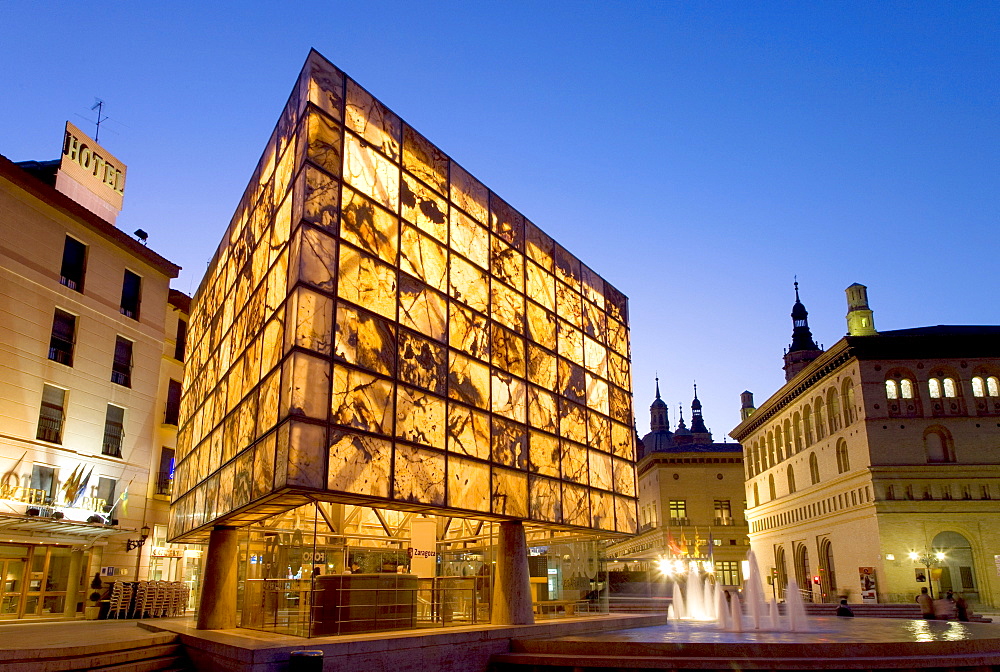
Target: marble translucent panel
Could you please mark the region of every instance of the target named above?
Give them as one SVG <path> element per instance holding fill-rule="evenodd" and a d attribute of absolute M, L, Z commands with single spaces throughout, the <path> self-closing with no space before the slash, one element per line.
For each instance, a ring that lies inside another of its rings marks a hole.
<path fill-rule="evenodd" d="M 301 347 L 326 355 L 332 353 L 333 337 L 333 300 L 326 296 L 300 287 L 289 296 L 286 319 L 291 328 L 286 331 L 287 338 L 286 349 L 291 346 Z"/>
<path fill-rule="evenodd" d="M 571 324 L 576 327 L 582 328 L 583 324 L 582 313 L 582 298 L 578 292 L 569 286 L 557 281 L 556 286 L 556 296 L 557 312 L 559 316 Z"/>
<path fill-rule="evenodd" d="M 331 406 L 332 412 L 331 419 L 334 423 L 386 435 L 392 435 L 393 405 L 393 382 L 344 366 L 338 365 L 334 368 L 332 402 Z"/>
<path fill-rule="evenodd" d="M 557 480 L 531 475 L 529 479 L 529 512 L 532 519 L 553 522 L 561 522 L 562 516 L 562 501 L 560 484 Z"/>
<path fill-rule="evenodd" d="M 400 172 L 399 168 L 351 133 L 346 133 L 345 137 L 344 150 L 344 179 L 348 184 L 384 207 L 395 213 L 399 212 L 399 194 Z"/>
<path fill-rule="evenodd" d="M 524 217 L 508 204 L 491 192 L 490 197 L 490 214 L 491 228 L 494 233 L 518 250 L 524 250 Z"/>
<path fill-rule="evenodd" d="M 404 124 L 403 145 L 403 166 L 426 184 L 443 195 L 448 195 L 448 158 L 444 153 L 409 126 Z"/>
<path fill-rule="evenodd" d="M 629 370 L 629 363 L 625 358 L 610 350 L 608 356 L 608 370 L 610 382 L 620 387 L 631 390 Z"/>
<path fill-rule="evenodd" d="M 449 455 L 448 460 L 448 473 L 447 502 L 448 506 L 463 509 L 484 512 L 489 512 L 490 504 L 490 492 L 484 485 L 490 480 L 490 468 L 488 464 L 460 458 Z"/>
<path fill-rule="evenodd" d="M 399 236 L 399 225 L 396 217 L 377 206 L 371 201 L 355 191 L 344 188 L 341 233 L 342 238 L 363 250 L 380 258 L 387 263 L 396 264 Z"/>
<path fill-rule="evenodd" d="M 490 371 L 488 366 L 455 351 L 451 351 L 449 355 L 448 386 L 448 393 L 450 398 L 487 410 L 490 406 Z"/>
<path fill-rule="evenodd" d="M 528 466 L 528 445 L 526 428 L 522 425 L 496 417 L 492 417 L 492 461 L 510 467 L 525 470 Z"/>
<path fill-rule="evenodd" d="M 609 405 L 609 387 L 606 381 L 586 373 L 587 397 L 587 406 L 600 412 L 601 413 L 608 414 L 610 410 Z"/>
<path fill-rule="evenodd" d="M 562 437 L 571 441 L 582 443 L 586 443 L 587 439 L 587 431 L 586 410 L 583 406 L 569 402 L 565 400 L 560 400 L 559 405 L 559 432 Z"/>
<path fill-rule="evenodd" d="M 490 296 L 488 279 L 485 272 L 461 258 L 452 256 L 450 263 L 449 293 L 452 298 L 479 312 L 486 313 L 488 309 Z"/>
<path fill-rule="evenodd" d="M 267 283 L 266 302 L 265 317 L 270 318 L 279 307 L 287 294 L 288 258 L 288 250 L 286 247 L 277 257 L 268 274 Z"/>
<path fill-rule="evenodd" d="M 560 356 L 568 359 L 576 364 L 583 366 L 584 359 L 583 333 L 568 323 L 561 320 L 558 323 L 558 352 Z"/>
<path fill-rule="evenodd" d="M 599 307 L 603 309 L 605 304 L 604 297 L 604 281 L 598 274 L 586 266 L 581 264 L 582 280 L 582 292 L 585 298 Z"/>
<path fill-rule="evenodd" d="M 347 127 L 356 132 L 369 143 L 394 161 L 399 162 L 402 130 L 402 123 L 399 117 L 363 89 L 352 80 L 348 78 L 345 115 Z"/>
<path fill-rule="evenodd" d="M 506 469 L 494 468 L 492 478 L 492 501 L 491 510 L 495 514 L 519 518 L 525 518 L 528 514 L 528 508 L 527 473 Z"/>
<path fill-rule="evenodd" d="M 404 172 L 401 188 L 402 217 L 442 243 L 448 243 L 448 205 L 446 201 L 416 179 Z"/>
<path fill-rule="evenodd" d="M 295 165 L 295 155 L 294 150 L 284 152 L 276 167 L 274 177 L 274 190 L 276 202 L 285 201 L 290 205 L 292 200 L 286 197 L 291 181 Z"/>
<path fill-rule="evenodd" d="M 342 133 L 338 124 L 324 114 L 312 111 L 305 122 L 308 136 L 307 157 L 311 162 L 335 176 L 340 174 L 343 154 L 342 147 Z"/>
<path fill-rule="evenodd" d="M 305 220 L 336 234 L 340 208 L 340 185 L 338 181 L 330 177 L 321 171 L 307 165 L 300 178 L 303 183 L 303 216 Z"/>
<path fill-rule="evenodd" d="M 612 459 L 610 455 L 598 451 L 588 450 L 588 456 L 590 475 L 590 486 L 600 488 L 609 491 L 613 489 L 612 470 Z"/>
<path fill-rule="evenodd" d="M 482 459 L 489 459 L 491 446 L 490 417 L 487 413 L 454 403 L 449 401 L 448 408 L 448 451 Z"/>
<path fill-rule="evenodd" d="M 607 338 L 607 322 L 606 315 L 602 309 L 587 301 L 583 304 L 584 309 L 583 316 L 583 327 L 587 336 L 602 343 L 606 342 Z"/>
<path fill-rule="evenodd" d="M 331 490 L 377 497 L 390 497 L 392 444 L 389 440 L 332 429 L 329 450 L 329 470 L 327 476 L 327 488 Z"/>
<path fill-rule="evenodd" d="M 613 320 L 608 320 L 608 345 L 615 351 L 626 358 L 628 358 L 628 336 L 627 329 L 624 325 Z"/>
<path fill-rule="evenodd" d="M 299 352 L 290 355 L 285 361 L 282 368 L 281 415 L 296 415 L 325 420 L 327 416 L 327 407 L 329 398 L 330 362 Z"/>
<path fill-rule="evenodd" d="M 563 500 L 563 520 L 565 524 L 590 527 L 591 523 L 590 510 L 590 501 L 588 489 L 584 487 L 563 482 L 562 486 Z"/>
<path fill-rule="evenodd" d="M 292 212 L 293 208 L 293 199 L 289 195 L 278 208 L 275 215 L 274 223 L 269 229 L 269 233 L 266 241 L 261 242 L 266 243 L 269 249 L 269 259 L 268 263 L 271 264 L 284 247 L 289 240 L 293 216 Z M 301 214 L 296 217 L 296 221 L 301 219 Z"/>
<path fill-rule="evenodd" d="M 444 292 L 448 290 L 447 283 L 448 268 L 447 259 L 447 248 L 427 236 L 423 235 L 415 228 L 405 225 L 402 230 L 400 250 L 400 269 L 414 276 L 435 289 Z"/>
<path fill-rule="evenodd" d="M 525 377 L 525 342 L 523 337 L 494 323 L 491 329 L 491 341 L 492 363 L 510 373 L 519 377 Z"/>
<path fill-rule="evenodd" d="M 441 345 L 416 334 L 400 329 L 398 354 L 399 368 L 399 379 L 403 382 L 443 395 L 445 391 L 446 373 L 446 349 Z"/>
<path fill-rule="evenodd" d="M 561 470 L 563 479 L 584 485 L 589 484 L 589 471 L 587 461 L 587 450 L 585 446 L 565 440 L 560 441 L 561 457 Z"/>
<path fill-rule="evenodd" d="M 555 351 L 557 346 L 556 323 L 555 315 L 545 310 L 536 304 L 528 301 L 526 317 L 528 337 L 535 342 L 550 350 Z"/>
<path fill-rule="evenodd" d="M 539 228 L 529 221 L 525 220 L 525 247 L 528 257 L 533 260 L 546 270 L 552 273 L 553 269 L 553 240 Z"/>
<path fill-rule="evenodd" d="M 628 425 L 620 424 L 612 421 L 611 426 L 612 451 L 615 456 L 630 460 L 634 460 L 635 441 L 634 432 Z"/>
<path fill-rule="evenodd" d="M 555 244 L 554 248 L 555 274 L 557 278 L 565 283 L 575 290 L 579 291 L 580 287 L 580 262 L 559 244 Z"/>
<path fill-rule="evenodd" d="M 269 266 L 270 258 L 270 247 L 266 244 L 259 243 L 255 245 L 251 259 L 251 282 L 255 285 L 265 278 Z M 266 236 L 269 240 L 270 227 L 266 231 Z"/>
<path fill-rule="evenodd" d="M 452 303 L 450 307 L 449 332 L 449 345 L 479 359 L 489 360 L 490 333 L 488 320 L 456 303 Z"/>
<path fill-rule="evenodd" d="M 338 293 L 340 297 L 394 321 L 396 315 L 396 304 L 397 272 L 395 268 L 366 255 L 347 245 L 341 245 L 340 255 Z"/>
<path fill-rule="evenodd" d="M 276 433 L 271 432 L 256 447 L 254 453 L 252 499 L 257 499 L 271 492 L 274 488 L 274 468 Z"/>
<path fill-rule="evenodd" d="M 446 405 L 443 399 L 419 390 L 398 384 L 396 407 L 396 437 L 410 442 L 441 449 L 445 449 L 446 421 Z"/>
<path fill-rule="evenodd" d="M 526 287 L 525 292 L 528 297 L 542 305 L 550 311 L 555 311 L 556 300 L 554 276 L 534 263 L 529 261 L 526 265 Z"/>
<path fill-rule="evenodd" d="M 526 392 L 526 384 L 521 380 L 498 370 L 493 369 L 491 377 L 492 405 L 492 412 L 521 423 L 526 423 L 526 411 L 527 407 Z"/>
<path fill-rule="evenodd" d="M 531 431 L 529 437 L 529 469 L 533 472 L 557 478 L 560 478 L 561 451 L 558 439 L 550 435 L 535 431 Z"/>
<path fill-rule="evenodd" d="M 556 391 L 558 383 L 557 362 L 556 356 L 529 342 L 528 347 L 528 357 L 527 376 L 529 381 L 551 391 Z"/>
<path fill-rule="evenodd" d="M 621 323 L 628 324 L 628 313 L 627 298 L 610 284 L 605 281 L 604 290 L 605 288 L 606 310 L 610 316 Z"/>
<path fill-rule="evenodd" d="M 614 492 L 628 496 L 635 496 L 635 472 L 633 463 L 620 459 L 614 459 L 613 463 L 614 475 Z"/>
<path fill-rule="evenodd" d="M 447 342 L 447 299 L 427 286 L 405 275 L 401 275 L 399 283 L 399 322 L 403 325 L 411 328 L 429 337 L 442 342 Z"/>
<path fill-rule="evenodd" d="M 443 453 L 419 448 L 397 442 L 395 450 L 393 497 L 398 500 L 443 505 L 445 498 L 445 457 Z"/>
<path fill-rule="evenodd" d="M 396 343 L 395 326 L 387 320 L 345 304 L 339 304 L 335 328 L 335 344 L 334 355 L 338 359 L 357 366 L 386 375 L 393 375 L 395 371 Z"/>
<path fill-rule="evenodd" d="M 286 485 L 320 489 L 324 487 L 324 475 L 327 469 L 327 426 L 308 424 L 294 421 L 285 427 L 289 430 L 288 443 L 288 462 L 286 478 Z"/>
<path fill-rule="evenodd" d="M 306 95 L 307 99 L 335 118 L 340 119 L 342 114 L 343 100 L 344 74 L 322 57 L 311 56 L 309 62 L 309 76 Z"/>
<path fill-rule="evenodd" d="M 582 367 L 581 367 L 561 358 L 558 361 L 558 391 L 564 397 L 578 403 L 585 403 L 586 399 L 586 384 L 585 373 Z"/>
<path fill-rule="evenodd" d="M 256 437 L 257 399 L 256 392 L 246 398 L 238 407 L 233 416 L 235 419 L 235 437 L 233 442 L 236 452 L 242 451 L 253 442 Z"/>
<path fill-rule="evenodd" d="M 525 301 L 523 296 L 505 285 L 495 281 L 491 285 L 492 308 L 491 315 L 495 320 L 520 333 L 524 332 Z"/>
<path fill-rule="evenodd" d="M 615 530 L 614 509 L 614 495 L 597 490 L 590 490 L 591 508 L 592 526 L 599 529 L 612 531 Z"/>
<path fill-rule="evenodd" d="M 614 419 L 624 423 L 630 422 L 632 417 L 631 412 L 630 398 L 628 393 L 615 387 L 610 387 L 610 416 Z"/>
<path fill-rule="evenodd" d="M 244 506 L 250 502 L 253 472 L 253 466 L 254 450 L 248 450 L 239 455 L 234 462 L 233 485 L 233 494 L 231 504 L 232 508 L 238 508 Z"/>
<path fill-rule="evenodd" d="M 234 480 L 235 466 L 235 462 L 231 462 L 222 468 L 219 474 L 219 492 L 217 496 L 218 510 L 220 514 L 227 513 L 233 509 Z"/>
<path fill-rule="evenodd" d="M 452 208 L 450 222 L 450 245 L 452 250 L 460 254 L 480 267 L 485 269 L 489 267 L 490 247 L 490 237 L 487 229 L 479 225 L 473 220 L 459 210 Z"/>
<path fill-rule="evenodd" d="M 453 203 L 479 222 L 484 224 L 488 224 L 488 205 L 489 193 L 486 187 L 459 165 L 452 160 L 450 173 L 451 183 L 451 191 L 450 198 Z"/>
<path fill-rule="evenodd" d="M 558 430 L 558 404 L 554 395 L 538 387 L 530 385 L 528 393 L 528 422 L 534 428 L 555 434 Z"/>
<path fill-rule="evenodd" d="M 491 249 L 490 266 L 493 277 L 500 280 L 519 292 L 524 292 L 524 255 L 499 237 L 493 236 L 491 240 Z"/>
<path fill-rule="evenodd" d="M 335 239 L 318 230 L 308 226 L 301 226 L 292 244 L 292 257 L 295 261 L 295 269 L 293 278 L 311 284 L 324 291 L 331 292 L 335 291 L 337 261 L 337 245 Z"/>
<path fill-rule="evenodd" d="M 608 418 L 589 409 L 587 414 L 588 428 L 588 444 L 591 448 L 595 448 L 609 453 L 612 451 L 611 434 L 611 424 Z"/>
<path fill-rule="evenodd" d="M 637 531 L 637 517 L 636 500 L 620 496 L 615 496 L 615 527 L 616 531 L 634 535 Z"/>

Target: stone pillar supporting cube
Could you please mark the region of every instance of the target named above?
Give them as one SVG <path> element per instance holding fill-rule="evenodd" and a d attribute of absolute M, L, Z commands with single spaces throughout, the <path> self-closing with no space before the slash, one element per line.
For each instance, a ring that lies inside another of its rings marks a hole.
<path fill-rule="evenodd" d="M 521 521 L 508 521 L 499 523 L 500 532 L 498 540 L 493 592 L 491 623 L 495 625 L 517 625 L 534 623 L 525 531 Z"/>
<path fill-rule="evenodd" d="M 210 533 L 197 625 L 197 629 L 221 629 L 237 627 L 237 583 L 238 551 L 237 528 L 228 526 L 216 526 Z"/>

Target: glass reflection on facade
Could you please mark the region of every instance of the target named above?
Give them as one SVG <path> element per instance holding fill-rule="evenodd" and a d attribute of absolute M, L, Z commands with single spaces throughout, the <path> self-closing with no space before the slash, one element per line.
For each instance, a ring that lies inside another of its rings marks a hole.
<path fill-rule="evenodd" d="M 636 525 L 627 299 L 320 55 L 312 51 L 197 294 L 191 317 L 170 533 L 175 540 L 203 540 L 213 524 L 248 525 L 318 501 L 490 520 L 521 519 L 541 528 L 632 533 Z"/>

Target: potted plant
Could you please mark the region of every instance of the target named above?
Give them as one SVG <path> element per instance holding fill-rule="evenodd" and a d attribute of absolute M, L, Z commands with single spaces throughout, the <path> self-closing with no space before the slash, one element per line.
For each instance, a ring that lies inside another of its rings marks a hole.
<path fill-rule="evenodd" d="M 91 591 L 88 597 L 88 603 L 85 609 L 85 619 L 90 620 L 95 620 L 99 618 L 100 608 L 101 590 L 103 586 L 99 573 L 95 573 L 94 577 L 90 584 Z"/>

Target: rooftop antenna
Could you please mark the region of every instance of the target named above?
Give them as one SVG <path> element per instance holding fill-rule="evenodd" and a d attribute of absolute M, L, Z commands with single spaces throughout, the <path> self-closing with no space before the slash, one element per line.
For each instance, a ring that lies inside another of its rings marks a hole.
<path fill-rule="evenodd" d="M 102 114 L 104 102 L 102 99 L 95 97 L 95 104 L 89 109 L 97 111 L 96 128 L 96 132 L 94 138 L 95 142 L 99 142 L 99 135 L 101 124 L 109 118 Z"/>

